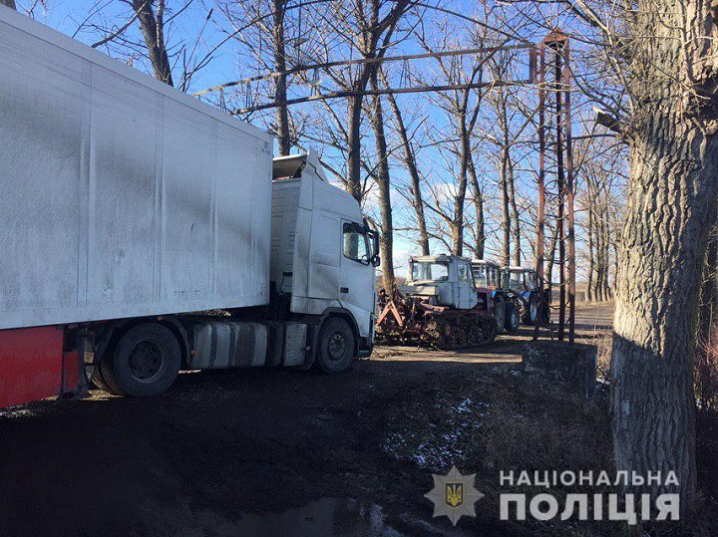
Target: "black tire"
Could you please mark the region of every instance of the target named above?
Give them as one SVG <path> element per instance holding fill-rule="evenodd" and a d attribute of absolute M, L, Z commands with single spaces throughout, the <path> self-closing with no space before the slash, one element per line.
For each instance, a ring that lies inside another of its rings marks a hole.
<path fill-rule="evenodd" d="M 504 301 L 503 297 L 497 297 L 494 302 L 494 315 L 496 323 L 497 330 L 496 331 L 498 335 L 503 332 L 506 319 L 506 304 Z"/>
<path fill-rule="evenodd" d="M 539 302 L 538 297 L 535 293 L 531 293 L 528 301 L 526 304 L 525 310 L 523 313 L 523 323 L 527 325 L 535 325 L 537 320 Z"/>
<path fill-rule="evenodd" d="M 496 323 L 490 322 L 492 323 L 486 323 L 482 328 L 483 341 L 481 345 L 487 345 L 493 343 L 495 339 L 497 334 L 496 327 Z"/>
<path fill-rule="evenodd" d="M 108 350 L 104 356 L 102 357 L 93 379 L 93 383 L 102 390 L 111 394 L 123 396 L 128 395 L 120 389 L 112 369 L 113 356 L 113 352 Z"/>
<path fill-rule="evenodd" d="M 323 324 L 318 337 L 317 354 L 315 365 L 322 372 L 328 374 L 334 374 L 342 372 L 346 370 L 350 367 L 355 354 L 355 340 L 353 331 L 349 324 L 343 319 L 339 317 L 329 317 Z"/>
<path fill-rule="evenodd" d="M 507 332 L 512 333 L 516 332 L 519 328 L 521 321 L 520 306 L 516 303 L 510 302 L 506 304 L 506 315 L 505 328 Z"/>
<path fill-rule="evenodd" d="M 158 324 L 143 324 L 129 330 L 121 338 L 110 360 L 103 360 L 102 375 L 105 382 L 112 389 L 133 397 L 147 397 L 159 395 L 168 389 L 178 376 L 181 363 L 181 347 L 175 335 L 167 328 Z"/>

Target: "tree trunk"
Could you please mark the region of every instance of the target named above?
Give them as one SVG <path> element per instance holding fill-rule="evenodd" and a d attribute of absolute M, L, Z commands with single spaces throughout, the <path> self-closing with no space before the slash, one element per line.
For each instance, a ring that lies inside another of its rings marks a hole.
<path fill-rule="evenodd" d="M 507 149 L 508 165 L 509 196 L 513 223 L 513 248 L 514 264 L 519 267 L 522 263 L 521 248 L 521 231 L 519 217 L 516 200 L 514 167 L 510 152 Z"/>
<path fill-rule="evenodd" d="M 465 113 L 463 111 L 459 120 L 460 124 L 461 161 L 457 187 L 457 192 L 454 198 L 454 205 L 453 218 L 451 227 L 452 235 L 452 254 L 459 256 L 463 255 L 464 235 L 464 224 L 465 202 L 467 187 L 468 161 L 470 157 L 471 146 L 470 133 L 467 126 Z"/>
<path fill-rule="evenodd" d="M 644 101 L 641 127 L 632 144 L 629 194 L 622 236 L 616 297 L 615 330 L 611 368 L 614 454 L 618 470 L 635 471 L 643 475 L 661 470 L 663 476 L 674 470 L 679 480 L 683 510 L 691 509 L 695 498 L 696 475 L 695 452 L 695 408 L 693 378 L 696 312 L 706 241 L 711 222 L 711 210 L 716 202 L 718 178 L 718 141 L 714 135 L 707 135 L 680 114 L 680 99 L 658 98 Z"/>
<path fill-rule="evenodd" d="M 157 6 L 157 14 L 153 11 L 154 0 L 149 1 L 145 0 L 133 0 L 133 7 L 138 16 L 140 26 L 145 42 L 156 79 L 169 85 L 174 86 L 169 58 L 164 37 L 164 14 L 165 4 L 164 0 L 159 0 Z"/>
<path fill-rule="evenodd" d="M 602 281 L 603 289 L 602 293 L 604 300 L 609 300 L 611 297 L 610 280 L 610 229 L 608 223 L 608 213 L 607 208 L 604 204 L 602 216 L 602 229 L 601 233 L 603 237 L 602 246 L 603 244 L 602 265 L 603 276 Z"/>
<path fill-rule="evenodd" d="M 393 94 L 388 94 L 388 98 L 395 120 L 397 130 L 400 136 L 403 150 L 404 162 L 408 169 L 411 181 L 412 206 L 413 206 L 416 216 L 419 235 L 419 243 L 422 255 L 430 255 L 429 239 L 426 222 L 423 198 L 421 188 L 421 179 L 416 162 L 416 156 L 411 145 L 401 111 L 397 104 Z"/>
<path fill-rule="evenodd" d="M 475 232 L 476 236 L 475 252 L 478 259 L 483 259 L 485 254 L 485 244 L 486 240 L 485 231 L 485 220 L 483 194 L 478 179 L 472 155 L 469 155 L 469 166 L 468 170 L 472 188 L 474 195 L 473 203 L 476 216 L 476 228 Z"/>
<path fill-rule="evenodd" d="M 588 273 L 585 300 L 592 303 L 594 295 L 592 287 L 595 267 L 594 252 L 593 211 L 593 201 L 589 194 L 587 206 L 588 218 L 588 239 L 589 261 Z"/>
<path fill-rule="evenodd" d="M 504 145 L 501 149 L 500 176 L 500 183 L 502 194 L 502 221 L 503 241 L 502 245 L 503 251 L 502 260 L 502 264 L 506 266 L 511 264 L 511 244 L 510 246 L 511 230 L 510 199 L 508 181 L 508 147 Z"/>
<path fill-rule="evenodd" d="M 390 191 L 390 175 L 381 96 L 377 95 L 373 97 L 373 107 L 371 120 L 375 136 L 375 143 L 379 161 L 378 164 L 377 183 L 379 191 L 379 200 L 382 223 L 382 231 L 380 239 L 380 244 L 382 263 L 382 277 L 384 290 L 392 296 L 395 286 L 395 278 L 393 262 L 393 222 Z M 371 82 L 372 89 L 378 91 L 378 85 L 375 75 Z"/>
<path fill-rule="evenodd" d="M 286 0 L 273 0 L 273 25 L 274 63 L 275 72 L 282 73 L 286 72 L 285 39 L 284 23 Z M 276 114 L 276 134 L 278 145 L 278 151 L 280 156 L 285 156 L 290 154 L 291 145 L 290 138 L 288 106 L 283 104 L 277 107 Z M 280 75 L 275 80 L 275 101 L 282 103 L 286 103 L 287 95 L 287 80 L 286 75 Z"/>

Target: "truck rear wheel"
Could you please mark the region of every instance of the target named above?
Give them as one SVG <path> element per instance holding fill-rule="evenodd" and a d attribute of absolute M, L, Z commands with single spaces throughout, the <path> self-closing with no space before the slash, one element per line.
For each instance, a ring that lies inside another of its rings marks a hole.
<path fill-rule="evenodd" d="M 181 347 L 175 335 L 167 328 L 158 324 L 144 324 L 133 328 L 123 335 L 110 359 L 107 367 L 103 367 L 103 379 L 115 391 L 136 397 L 147 397 L 161 394 L 171 386 L 178 375 L 181 363 Z"/>
<path fill-rule="evenodd" d="M 343 319 L 339 317 L 330 317 L 324 323 L 320 331 L 318 340 L 316 366 L 321 371 L 328 374 L 340 373 L 349 368 L 355 353 L 355 344 L 353 331 L 348 323 Z"/>

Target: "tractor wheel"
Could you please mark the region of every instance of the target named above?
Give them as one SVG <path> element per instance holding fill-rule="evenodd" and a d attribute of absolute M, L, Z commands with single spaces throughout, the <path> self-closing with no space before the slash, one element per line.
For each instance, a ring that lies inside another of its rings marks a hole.
<path fill-rule="evenodd" d="M 478 326 L 474 325 L 469 328 L 467 332 L 467 344 L 469 348 L 478 346 L 481 344 L 482 336 L 481 330 Z"/>
<path fill-rule="evenodd" d="M 455 334 L 455 348 L 462 349 L 467 347 L 467 342 L 468 338 L 466 330 L 461 327 L 457 327 Z"/>
<path fill-rule="evenodd" d="M 537 321 L 538 317 L 538 313 L 539 305 L 538 296 L 534 293 L 532 293 L 529 298 L 529 299 L 523 319 L 524 324 L 531 325 L 535 325 Z"/>
<path fill-rule="evenodd" d="M 495 340 L 496 334 L 496 322 L 484 322 L 482 328 L 482 338 L 481 345 L 487 345 L 491 343 Z"/>
<path fill-rule="evenodd" d="M 521 320 L 520 309 L 519 305 L 516 303 L 510 302 L 506 304 L 506 313 L 505 328 L 507 332 L 512 333 L 516 332 L 520 325 Z"/>
<path fill-rule="evenodd" d="M 497 333 L 501 333 L 504 329 L 506 318 L 506 308 L 507 304 L 505 302 L 503 297 L 497 297 L 495 301 L 494 311 L 495 321 L 496 321 Z"/>

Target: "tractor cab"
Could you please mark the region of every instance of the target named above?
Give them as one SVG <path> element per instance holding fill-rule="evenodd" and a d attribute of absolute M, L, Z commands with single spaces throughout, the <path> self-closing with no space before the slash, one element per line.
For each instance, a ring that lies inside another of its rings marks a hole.
<path fill-rule="evenodd" d="M 472 271 L 475 284 L 477 287 L 495 290 L 501 287 L 501 271 L 500 266 L 496 263 L 491 261 L 479 259 L 474 259 L 472 262 Z"/>
<path fill-rule="evenodd" d="M 502 285 L 509 295 L 521 302 L 522 318 L 523 323 L 529 325 L 534 325 L 539 322 L 540 294 L 536 273 L 534 269 L 526 267 L 514 266 L 502 267 Z M 548 323 L 550 319 L 550 307 L 544 307 L 542 313 L 541 323 Z M 544 302 L 545 306 L 550 305 L 550 294 L 547 289 L 544 293 Z"/>
<path fill-rule="evenodd" d="M 537 283 L 536 273 L 534 269 L 525 267 L 512 266 L 510 267 L 503 267 L 502 272 L 503 288 L 508 289 L 518 294 L 534 291 L 538 288 Z"/>
<path fill-rule="evenodd" d="M 471 309 L 475 307 L 479 300 L 474 284 L 470 259 L 451 255 L 428 256 L 412 257 L 409 261 L 409 271 L 406 283 L 400 290 L 405 295 L 424 297 L 431 305 L 450 307 L 457 309 Z"/>

